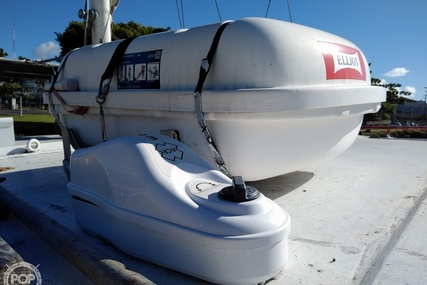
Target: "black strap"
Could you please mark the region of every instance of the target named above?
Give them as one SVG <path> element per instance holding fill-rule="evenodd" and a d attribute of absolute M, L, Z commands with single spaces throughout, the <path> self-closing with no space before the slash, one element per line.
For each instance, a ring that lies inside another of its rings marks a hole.
<path fill-rule="evenodd" d="M 136 37 L 131 37 L 133 38 L 128 38 L 119 43 L 116 48 L 105 71 L 101 77 L 98 94 L 96 100 L 100 107 L 100 116 L 101 132 L 103 141 L 107 140 L 106 126 L 105 121 L 105 117 L 103 107 L 104 102 L 105 104 L 106 97 L 109 91 L 113 75 L 116 68 L 121 62 L 124 54 L 128 46 L 133 40 Z M 104 84 L 105 80 L 107 82 Z"/>
<path fill-rule="evenodd" d="M 213 40 L 209 51 L 206 57 L 202 61 L 202 63 L 200 69 L 198 82 L 196 86 L 195 93 L 197 92 L 201 93 L 203 85 L 205 81 L 211 65 L 222 33 L 226 27 L 230 22 L 224 22 L 218 29 Z"/>
<path fill-rule="evenodd" d="M 76 48 L 67 53 L 63 59 L 61 64 L 56 73 L 53 77 L 52 80 L 50 88 L 50 91 L 51 93 L 53 89 L 54 91 L 54 86 L 59 76 L 59 75 L 65 66 L 66 63 L 70 55 L 75 51 L 79 49 L 80 48 Z"/>
<path fill-rule="evenodd" d="M 221 35 L 225 28 L 230 22 L 226 22 L 221 25 L 218 29 L 213 40 L 209 51 L 207 57 L 203 59 L 201 65 L 200 69 L 198 82 L 195 91 L 195 114 L 202 131 L 205 135 L 210 149 L 215 162 L 220 170 L 225 174 L 230 177 L 232 176 L 227 169 L 223 160 L 214 142 L 204 118 L 202 107 L 202 101 L 201 94 L 203 85 L 205 81 L 214 57 Z"/>
<path fill-rule="evenodd" d="M 124 54 L 128 46 L 136 37 L 132 37 L 124 40 L 120 42 L 117 46 L 115 50 L 105 71 L 101 77 L 99 86 L 99 90 L 97 98 L 97 102 L 102 105 L 105 101 L 105 97 L 108 93 L 113 75 L 116 68 L 121 62 Z M 103 85 L 105 80 L 108 80 L 106 84 Z"/>

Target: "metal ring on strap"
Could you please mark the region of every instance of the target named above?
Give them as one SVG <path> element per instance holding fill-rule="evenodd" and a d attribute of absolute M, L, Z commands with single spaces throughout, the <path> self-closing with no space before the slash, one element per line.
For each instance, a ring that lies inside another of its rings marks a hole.
<path fill-rule="evenodd" d="M 132 37 L 124 40 L 119 43 L 116 48 L 111 58 L 109 63 L 106 68 L 106 69 L 101 77 L 99 87 L 98 94 L 95 101 L 99 104 L 100 108 L 100 118 L 101 132 L 103 141 L 107 141 L 107 136 L 106 129 L 104 113 L 103 108 L 103 104 L 105 103 L 108 92 L 109 94 L 110 84 L 116 67 L 120 64 L 124 54 L 127 48 L 132 41 L 136 37 Z M 107 82 L 104 84 L 105 80 Z"/>

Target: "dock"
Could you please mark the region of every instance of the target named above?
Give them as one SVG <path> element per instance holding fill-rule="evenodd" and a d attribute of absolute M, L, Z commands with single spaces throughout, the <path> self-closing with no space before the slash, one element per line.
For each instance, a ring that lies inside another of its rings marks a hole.
<path fill-rule="evenodd" d="M 427 284 L 427 140 L 417 139 L 371 139 L 359 136 L 349 150 L 329 161 L 295 172 L 266 180 L 249 183 L 275 202 L 291 215 L 291 232 L 289 238 L 289 257 L 287 265 L 275 278 L 266 281 L 268 285 L 289 284 Z M 71 197 L 67 192 L 67 177 L 62 167 L 63 151 L 60 137 L 48 137 L 40 141 L 40 150 L 33 153 L 0 151 L 0 178 L 6 178 L 0 186 L 63 227 L 96 251 L 105 254 L 109 260 L 124 266 L 128 272 L 143 276 L 146 283 L 186 285 L 191 284 L 210 284 L 205 281 L 126 255 L 109 243 L 82 230 L 75 222 Z M 8 205 L 0 208 L 0 236 L 24 261 L 36 265 L 45 284 L 101 284 L 101 280 L 83 274 L 70 259 L 53 248 L 49 241 L 14 215 L 7 213 Z"/>

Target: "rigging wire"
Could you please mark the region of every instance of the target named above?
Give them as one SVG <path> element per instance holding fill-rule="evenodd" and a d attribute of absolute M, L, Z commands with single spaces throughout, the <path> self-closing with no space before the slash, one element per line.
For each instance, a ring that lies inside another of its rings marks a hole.
<path fill-rule="evenodd" d="M 88 31 L 89 11 L 89 0 L 87 0 L 85 1 L 85 5 L 84 12 L 85 10 L 84 23 L 84 46 L 88 45 L 87 44 L 88 35 Z"/>
<path fill-rule="evenodd" d="M 222 19 L 220 13 L 219 7 L 217 1 L 218 0 L 215 0 L 216 7 L 218 15 L 220 22 L 222 22 Z"/>
<path fill-rule="evenodd" d="M 290 4 L 290 0 L 287 0 L 288 11 L 290 19 L 291 24 L 293 22 L 292 17 Z"/>
<path fill-rule="evenodd" d="M 265 18 L 267 18 L 270 6 L 271 2 L 271 0 L 268 1 L 267 9 L 265 14 Z"/>
<path fill-rule="evenodd" d="M 184 13 L 183 0 L 179 1 L 181 2 L 181 8 L 182 22 L 182 28 L 185 28 L 184 15 Z"/>
<path fill-rule="evenodd" d="M 291 24 L 293 22 L 292 17 L 291 9 L 290 4 L 290 0 L 287 0 L 287 3 L 288 11 Z M 266 11 L 265 18 L 269 17 L 268 16 L 269 8 L 270 8 L 271 0 L 269 0 L 268 3 Z"/>
<path fill-rule="evenodd" d="M 110 4 L 111 10 L 110 9 L 111 25 L 111 41 L 116 40 L 119 38 L 113 34 L 114 25 L 114 21 L 113 14 L 117 8 L 120 2 L 120 0 L 116 0 L 114 3 L 114 0 L 110 0 Z"/>
<path fill-rule="evenodd" d="M 180 10 L 178 2 L 178 0 L 176 0 L 176 4 L 178 16 L 180 25 L 180 28 L 183 28 L 183 24 L 182 22 Z"/>

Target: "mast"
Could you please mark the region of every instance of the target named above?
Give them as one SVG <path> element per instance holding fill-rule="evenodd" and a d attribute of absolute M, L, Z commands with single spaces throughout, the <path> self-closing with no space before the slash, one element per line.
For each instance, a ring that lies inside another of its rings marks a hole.
<path fill-rule="evenodd" d="M 85 10 L 81 9 L 79 12 L 79 17 L 85 20 L 85 26 L 88 22 L 91 29 L 92 39 L 92 44 L 96 44 L 110 42 L 112 39 L 112 15 L 115 10 L 119 4 L 120 0 L 92 0 L 90 9 L 88 9 L 89 0 L 86 0 Z M 86 26 L 85 29 L 86 32 Z M 86 42 L 86 36 L 85 39 Z"/>
<path fill-rule="evenodd" d="M 12 49 L 13 59 L 16 59 L 16 33 L 15 18 L 15 14 L 14 12 L 13 23 L 13 32 Z"/>
<path fill-rule="evenodd" d="M 92 44 L 95 44 L 109 42 L 111 41 L 111 30 L 112 18 L 111 13 L 110 0 L 92 0 L 91 3 L 92 6 L 91 9 L 96 12 L 96 17 L 93 22 L 92 31 Z"/>

